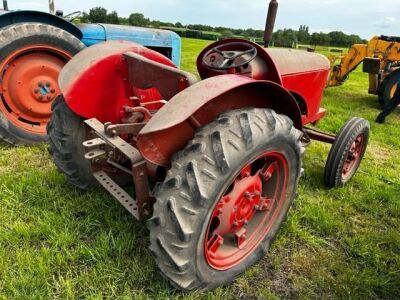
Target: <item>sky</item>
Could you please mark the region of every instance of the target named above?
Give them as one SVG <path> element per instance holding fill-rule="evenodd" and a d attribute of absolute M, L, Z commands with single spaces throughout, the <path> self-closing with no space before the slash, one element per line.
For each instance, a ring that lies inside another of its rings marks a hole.
<path fill-rule="evenodd" d="M 269 0 L 145 0 L 55 0 L 56 9 L 62 9 L 65 14 L 76 10 L 87 11 L 96 6 L 102 6 L 109 10 L 116 10 L 120 16 L 128 17 L 131 12 L 139 12 L 144 14 L 147 18 L 175 23 L 179 21 L 184 24 L 205 24 L 213 26 L 222 26 L 234 28 L 248 28 L 263 29 L 265 24 L 265 17 Z M 327 32 L 337 30 L 350 34 L 357 34 L 364 38 L 368 39 L 375 35 L 394 35 L 400 36 L 400 0 L 279 0 L 279 8 L 276 29 L 287 28 L 298 29 L 300 25 L 308 25 L 311 32 Z M 9 9 L 30 9 L 48 11 L 48 0 L 8 0 Z"/>

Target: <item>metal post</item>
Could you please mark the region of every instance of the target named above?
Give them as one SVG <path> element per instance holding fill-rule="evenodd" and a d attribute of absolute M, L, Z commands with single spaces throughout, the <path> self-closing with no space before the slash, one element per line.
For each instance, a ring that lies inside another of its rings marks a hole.
<path fill-rule="evenodd" d="M 55 7 L 54 0 L 49 0 L 49 10 L 51 14 L 55 14 Z"/>
<path fill-rule="evenodd" d="M 7 0 L 3 0 L 3 9 L 6 11 L 8 11 L 8 1 Z"/>
<path fill-rule="evenodd" d="M 267 47 L 269 46 L 272 40 L 275 23 L 277 14 L 278 7 L 278 3 L 277 0 L 271 0 L 269 6 L 268 12 L 265 29 L 264 36 L 264 46 Z"/>

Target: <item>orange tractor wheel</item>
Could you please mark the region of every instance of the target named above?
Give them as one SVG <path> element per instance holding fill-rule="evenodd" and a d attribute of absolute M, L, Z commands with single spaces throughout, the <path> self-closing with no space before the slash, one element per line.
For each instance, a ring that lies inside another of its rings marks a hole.
<path fill-rule="evenodd" d="M 0 138 L 4 141 L 11 144 L 28 144 L 46 141 L 46 127 L 51 115 L 51 104 L 60 93 L 58 85 L 58 75 L 65 64 L 77 53 L 85 47 L 76 37 L 56 27 L 38 23 L 20 23 L 6 27 L 0 31 L 0 125 Z"/>

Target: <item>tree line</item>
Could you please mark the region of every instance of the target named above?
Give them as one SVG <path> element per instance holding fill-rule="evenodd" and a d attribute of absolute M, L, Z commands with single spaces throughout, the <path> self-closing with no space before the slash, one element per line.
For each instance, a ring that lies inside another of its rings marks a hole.
<path fill-rule="evenodd" d="M 157 20 L 151 20 L 140 13 L 131 13 L 128 18 L 120 17 L 116 11 L 108 12 L 104 7 L 95 7 L 88 12 L 84 12 L 80 18 L 80 22 L 85 23 L 99 23 L 120 24 L 136 26 L 157 28 L 164 27 L 206 32 L 215 32 L 219 34 L 221 38 L 226 38 L 235 36 L 239 36 L 248 39 L 262 40 L 265 31 L 250 28 L 246 29 L 238 29 L 218 26 L 216 27 L 200 24 L 192 24 L 184 25 L 179 22 L 174 23 L 168 22 L 164 22 Z M 293 44 L 319 45 L 324 46 L 349 47 L 356 43 L 364 43 L 368 42 L 357 35 L 353 34 L 348 35 L 340 31 L 335 31 L 328 33 L 319 32 L 310 33 L 309 27 L 302 24 L 298 30 L 288 29 L 280 29 L 273 33 L 273 41 L 276 46 L 289 46 Z"/>

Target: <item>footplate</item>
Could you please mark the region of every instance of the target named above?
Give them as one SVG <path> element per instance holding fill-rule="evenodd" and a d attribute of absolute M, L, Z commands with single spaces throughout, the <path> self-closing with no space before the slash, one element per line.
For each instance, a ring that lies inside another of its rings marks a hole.
<path fill-rule="evenodd" d="M 136 218 L 139 219 L 138 208 L 135 201 L 126 191 L 121 188 L 103 171 L 98 171 L 92 174 L 102 186 L 120 203 L 124 206 L 124 208 Z"/>

